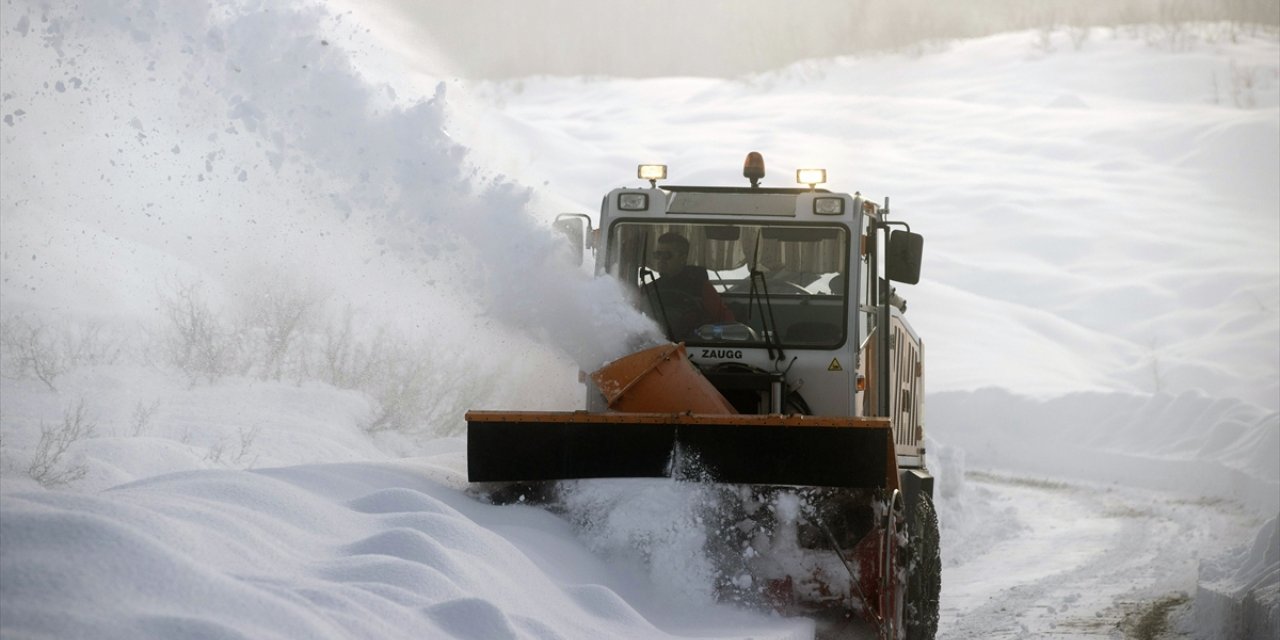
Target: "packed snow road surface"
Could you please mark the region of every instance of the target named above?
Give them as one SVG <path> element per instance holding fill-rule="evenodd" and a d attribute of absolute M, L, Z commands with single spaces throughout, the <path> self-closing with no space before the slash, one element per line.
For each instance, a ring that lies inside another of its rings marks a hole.
<path fill-rule="evenodd" d="M 1199 559 L 1221 555 L 1224 545 L 1234 546 L 1259 524 L 1253 517 L 1227 502 L 1186 499 L 1175 495 L 1111 485 L 1067 483 L 1000 474 L 974 472 L 967 476 L 971 498 L 965 524 L 950 540 L 944 538 L 944 567 L 939 638 L 953 640 L 997 638 L 1139 638 L 1138 626 L 1148 629 L 1167 616 L 1169 638 L 1188 634 L 1186 618 L 1195 589 Z"/>

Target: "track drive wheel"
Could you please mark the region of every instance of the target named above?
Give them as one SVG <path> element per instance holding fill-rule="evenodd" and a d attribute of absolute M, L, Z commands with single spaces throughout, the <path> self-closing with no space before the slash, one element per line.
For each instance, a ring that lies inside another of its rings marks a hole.
<path fill-rule="evenodd" d="M 940 537 L 937 516 L 930 496 L 922 492 L 917 496 L 911 511 L 908 529 L 909 539 L 905 558 L 908 572 L 906 594 L 905 627 L 907 640 L 933 640 L 936 634 L 939 616 L 939 598 L 941 583 Z"/>

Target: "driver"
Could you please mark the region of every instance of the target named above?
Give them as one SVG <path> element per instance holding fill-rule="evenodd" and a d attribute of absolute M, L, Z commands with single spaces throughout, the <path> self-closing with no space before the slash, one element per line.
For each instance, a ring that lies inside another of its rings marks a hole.
<path fill-rule="evenodd" d="M 674 332 L 680 337 L 690 333 L 699 326 L 710 323 L 734 323 L 733 313 L 724 303 L 719 294 L 711 284 L 705 268 L 688 264 L 689 241 L 677 232 L 668 232 L 659 237 L 657 249 L 652 255 L 654 268 L 661 277 L 651 284 L 662 298 L 664 308 L 668 302 L 681 294 L 696 303 L 696 309 L 665 309 Z M 677 296 L 663 295 L 673 293 Z"/>

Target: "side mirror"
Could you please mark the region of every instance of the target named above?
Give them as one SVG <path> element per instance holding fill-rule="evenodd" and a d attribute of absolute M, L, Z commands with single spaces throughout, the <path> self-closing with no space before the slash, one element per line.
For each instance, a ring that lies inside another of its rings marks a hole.
<path fill-rule="evenodd" d="M 918 284 L 922 257 L 923 236 L 908 231 L 895 229 L 890 233 L 885 257 L 886 275 L 888 279 L 907 284 Z"/>
<path fill-rule="evenodd" d="M 588 234 L 591 228 L 591 222 L 589 216 L 582 214 L 567 213 L 558 215 L 553 224 L 553 228 L 562 233 L 569 242 L 576 263 L 582 265 L 584 258 L 584 252 L 587 245 Z"/>

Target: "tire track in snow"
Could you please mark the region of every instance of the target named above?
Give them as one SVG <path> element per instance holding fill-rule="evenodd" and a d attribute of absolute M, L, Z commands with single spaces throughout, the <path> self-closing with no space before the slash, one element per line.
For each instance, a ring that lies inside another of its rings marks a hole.
<path fill-rule="evenodd" d="M 1121 624 L 1145 603 L 1177 592 L 1194 593 L 1198 558 L 1221 552 L 1219 540 L 1239 540 L 1239 532 L 1257 524 L 1231 505 L 1189 501 L 1160 493 L 1114 486 L 1066 484 L 974 473 L 969 477 L 988 512 L 1010 519 L 1005 525 L 1018 531 L 980 555 L 944 569 L 939 640 L 963 640 L 983 638 L 1122 638 Z"/>

